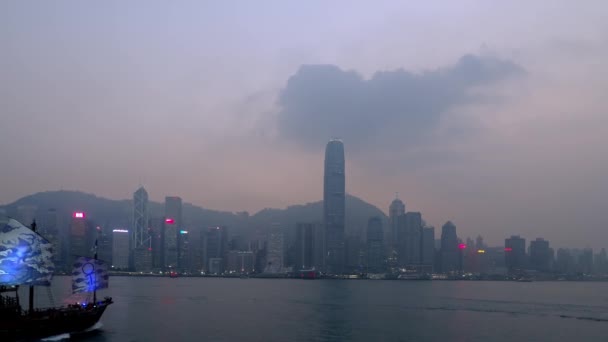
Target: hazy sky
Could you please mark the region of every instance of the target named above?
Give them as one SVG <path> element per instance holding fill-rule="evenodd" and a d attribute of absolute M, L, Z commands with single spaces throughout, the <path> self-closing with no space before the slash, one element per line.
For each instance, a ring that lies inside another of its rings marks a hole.
<path fill-rule="evenodd" d="M 8 203 L 33 192 L 62 189 L 80 190 L 115 199 L 127 198 L 142 183 L 155 201 L 172 194 L 209 209 L 250 210 L 321 200 L 324 144 L 330 137 L 344 138 L 347 162 L 347 191 L 386 210 L 397 190 L 409 210 L 421 211 L 426 221 L 438 228 L 447 220 L 455 221 L 460 237 L 481 235 L 497 245 L 509 234 L 521 234 L 529 240 L 543 235 L 555 246 L 608 247 L 608 3 L 590 0 L 578 5 L 570 1 L 302 1 L 7 1 L 0 1 L 0 156 L 1 160 L 0 203 Z"/>

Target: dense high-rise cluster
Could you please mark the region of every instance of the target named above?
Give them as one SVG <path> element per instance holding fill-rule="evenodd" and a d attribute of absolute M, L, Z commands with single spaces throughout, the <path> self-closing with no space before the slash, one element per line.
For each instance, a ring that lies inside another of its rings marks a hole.
<path fill-rule="evenodd" d="M 30 204 L 19 205 L 13 215 L 26 224 L 37 217 L 41 233 L 54 245 L 56 266 L 61 270 L 67 271 L 74 256 L 91 255 L 95 245 L 100 258 L 109 261 L 115 271 L 162 272 L 215 275 L 260 273 L 271 276 L 289 273 L 302 276 L 367 274 L 371 277 L 381 276 L 404 279 L 429 279 L 433 273 L 440 278 L 503 278 L 524 279 L 531 275 L 552 279 L 563 277 L 579 279 L 593 273 L 608 274 L 608 258 L 604 249 L 595 255 L 591 249 L 553 249 L 547 240 L 538 237 L 527 245 L 525 238 L 515 235 L 505 238 L 504 246 L 494 247 L 486 245 L 482 237 L 462 239 L 458 236 L 456 225 L 449 220 L 437 231 L 425 222 L 420 212 L 407 211 L 405 203 L 398 196 L 389 204 L 387 216 L 379 212 L 361 219 L 360 213 L 348 212 L 345 179 L 345 150 L 342 140 L 331 139 L 325 147 L 322 212 L 316 217 L 299 216 L 297 222 L 276 221 L 249 227 L 249 213 L 236 213 L 231 223 L 203 216 L 193 220 L 179 196 L 166 196 L 163 204 L 150 203 L 146 189 L 140 186 L 134 193 L 129 218 L 118 218 L 109 222 L 97 220 L 94 214 L 75 207 L 69 216 L 54 208 L 42 211 Z"/>

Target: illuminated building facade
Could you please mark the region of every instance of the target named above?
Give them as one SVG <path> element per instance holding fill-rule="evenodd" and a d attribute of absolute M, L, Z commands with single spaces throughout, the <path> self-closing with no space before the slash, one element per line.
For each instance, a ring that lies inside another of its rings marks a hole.
<path fill-rule="evenodd" d="M 151 257 L 152 259 L 152 238 L 149 225 L 148 208 L 148 194 L 144 187 L 141 187 L 133 193 L 133 210 L 132 227 L 130 235 L 132 240 L 130 245 L 132 252 L 131 258 L 132 257 L 134 269 L 138 271 L 150 271 L 152 263 Z"/>
<path fill-rule="evenodd" d="M 67 259 L 68 264 L 77 256 L 90 256 L 94 241 L 94 232 L 89 222 L 87 221 L 85 212 L 73 212 L 70 224 L 68 240 L 69 244 Z"/>
<path fill-rule="evenodd" d="M 272 225 L 267 239 L 267 243 L 266 264 L 264 270 L 265 273 L 280 273 L 284 271 L 283 267 L 284 263 L 284 235 L 283 230 L 281 225 L 277 223 Z"/>
<path fill-rule="evenodd" d="M 178 267 L 178 261 L 179 257 L 178 246 L 179 233 L 182 228 L 182 200 L 180 197 L 172 196 L 167 196 L 165 199 L 165 217 L 163 233 L 162 235 L 163 239 L 163 243 L 162 243 L 164 251 L 163 265 L 165 269 L 173 268 L 174 269 Z"/>

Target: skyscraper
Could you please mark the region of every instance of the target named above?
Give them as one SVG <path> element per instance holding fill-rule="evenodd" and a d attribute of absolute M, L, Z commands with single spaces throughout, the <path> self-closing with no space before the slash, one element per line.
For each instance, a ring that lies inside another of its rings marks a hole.
<path fill-rule="evenodd" d="M 397 196 L 392 202 L 389 207 L 389 239 L 390 249 L 393 254 L 396 253 L 397 248 L 398 234 L 398 217 L 405 214 L 405 205 Z"/>
<path fill-rule="evenodd" d="M 330 273 L 338 274 L 344 272 L 345 259 L 345 168 L 344 147 L 342 141 L 333 139 L 329 141 L 326 147 L 324 167 L 324 215 L 326 259 L 326 270 Z"/>
<path fill-rule="evenodd" d="M 137 248 L 143 245 L 147 248 L 149 247 L 148 220 L 148 192 L 141 186 L 133 195 L 133 226 L 131 231 L 132 233 L 132 248 Z M 148 245 L 144 244 L 148 243 Z"/>
<path fill-rule="evenodd" d="M 441 262 L 441 272 L 446 273 L 458 271 L 460 270 L 461 263 L 460 256 L 459 244 L 456 231 L 456 226 L 451 221 L 447 221 L 442 227 L 440 256 Z"/>
<path fill-rule="evenodd" d="M 309 269 L 315 266 L 315 237 L 318 226 L 313 223 L 298 223 L 296 226 L 295 255 L 295 270 Z"/>
<path fill-rule="evenodd" d="M 382 220 L 378 216 L 369 218 L 367 228 L 366 241 L 367 271 L 371 273 L 380 272 L 384 271 L 384 261 L 385 259 L 384 254 L 385 249 L 384 242 L 384 234 L 382 226 Z"/>
<path fill-rule="evenodd" d="M 397 249 L 399 266 L 403 267 L 423 264 L 422 263 L 422 237 L 423 229 L 421 213 L 417 212 L 409 212 L 398 217 L 397 222 L 398 226 L 397 243 Z"/>
<path fill-rule="evenodd" d="M 183 228 L 182 225 L 182 201 L 180 197 L 172 196 L 167 196 L 165 199 L 165 220 L 163 237 L 164 237 L 163 245 L 164 251 L 164 268 L 176 268 L 178 265 L 178 240 L 180 232 Z"/>
<path fill-rule="evenodd" d="M 148 222 L 149 224 L 148 213 L 148 192 L 142 187 L 141 187 L 133 193 L 133 210 L 132 227 L 130 231 L 131 239 L 130 247 L 131 249 L 131 259 L 135 270 L 141 271 L 144 268 L 149 268 L 152 262 L 151 259 L 151 237 Z"/>
<path fill-rule="evenodd" d="M 434 263 L 435 250 L 434 246 L 435 242 L 435 238 L 434 227 L 423 227 L 422 250 L 422 262 L 429 271 L 432 270 Z"/>
<path fill-rule="evenodd" d="M 526 264 L 526 244 L 525 239 L 518 236 L 512 236 L 505 240 L 505 265 L 510 273 L 516 270 L 521 270 L 525 268 Z"/>
<path fill-rule="evenodd" d="M 264 268 L 264 273 L 279 273 L 283 272 L 284 250 L 284 236 L 283 229 L 280 223 L 274 223 L 271 227 L 268 235 L 267 242 L 267 247 L 266 264 Z"/>
<path fill-rule="evenodd" d="M 224 272 L 227 261 L 228 243 L 228 234 L 227 227 L 221 226 L 216 227 L 211 227 L 207 229 L 204 239 L 205 261 L 205 269 L 207 273 L 216 274 L 220 274 Z"/>
<path fill-rule="evenodd" d="M 112 232 L 113 237 L 112 242 L 112 266 L 115 268 L 125 270 L 129 267 L 129 231 L 122 229 L 114 229 Z"/>
<path fill-rule="evenodd" d="M 530 242 L 530 266 L 534 269 L 538 271 L 545 272 L 549 271 L 552 261 L 549 244 L 549 241 L 545 240 L 541 238 L 537 238 L 537 239 Z"/>
<path fill-rule="evenodd" d="M 67 263 L 72 262 L 75 256 L 87 256 L 91 254 L 90 252 L 93 245 L 94 233 L 89 222 L 86 219 L 85 213 L 81 212 L 73 212 L 69 230 L 69 246 L 67 259 Z"/>

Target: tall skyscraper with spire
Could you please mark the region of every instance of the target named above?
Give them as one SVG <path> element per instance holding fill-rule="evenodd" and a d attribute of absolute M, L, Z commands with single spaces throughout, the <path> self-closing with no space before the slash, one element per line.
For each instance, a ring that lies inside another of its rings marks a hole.
<path fill-rule="evenodd" d="M 152 250 L 151 237 L 148 227 L 149 220 L 148 211 L 148 194 L 144 187 L 142 186 L 133 193 L 133 215 L 132 228 L 130 233 L 131 243 L 130 241 L 131 255 L 129 259 L 129 265 L 138 271 L 149 271 L 152 267 Z"/>
<path fill-rule="evenodd" d="M 397 238 L 399 226 L 398 223 L 398 217 L 405 214 L 405 205 L 399 198 L 396 192 L 395 199 L 391 203 L 389 207 L 389 231 L 390 235 L 389 237 L 391 249 L 396 250 L 396 244 L 398 240 Z"/>
<path fill-rule="evenodd" d="M 343 273 L 345 264 L 345 167 L 344 146 L 341 140 L 333 139 L 328 142 L 326 147 L 324 167 L 324 219 L 326 260 L 325 267 L 326 271 L 336 274 Z"/>
<path fill-rule="evenodd" d="M 143 246 L 148 242 L 149 244 L 148 223 L 148 194 L 144 187 L 141 187 L 133 193 L 133 223 L 131 239 L 132 237 L 132 248 L 137 248 Z M 145 247 L 148 248 L 147 244 Z"/>

